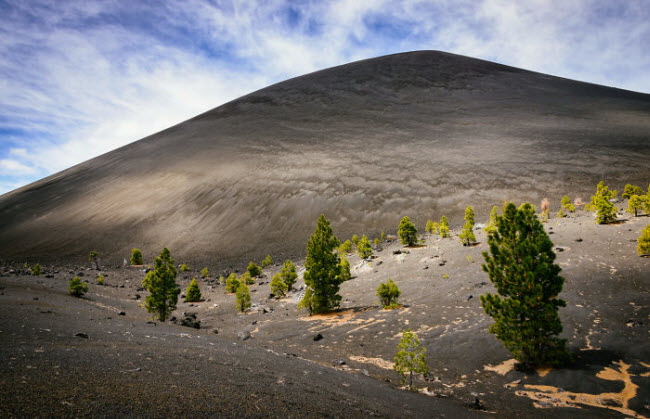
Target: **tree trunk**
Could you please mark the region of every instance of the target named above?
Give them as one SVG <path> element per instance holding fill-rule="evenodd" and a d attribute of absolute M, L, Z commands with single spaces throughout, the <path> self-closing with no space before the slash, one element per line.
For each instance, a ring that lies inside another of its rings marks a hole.
<path fill-rule="evenodd" d="M 410 371 L 410 378 L 409 389 L 412 389 L 413 375 L 413 371 Z"/>

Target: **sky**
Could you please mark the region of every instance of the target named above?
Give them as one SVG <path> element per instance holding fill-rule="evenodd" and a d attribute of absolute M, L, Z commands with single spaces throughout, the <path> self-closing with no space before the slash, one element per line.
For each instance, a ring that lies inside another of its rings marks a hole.
<path fill-rule="evenodd" d="M 169 1 L 131 0 L 0 0 L 0 195 L 7 192 L 154 133 L 255 90 L 292 77 L 352 61 L 405 51 L 434 49 L 475 57 L 549 74 L 646 93 L 650 93 L 650 0 L 525 0 L 432 0 L 240 1 L 198 0 Z"/>

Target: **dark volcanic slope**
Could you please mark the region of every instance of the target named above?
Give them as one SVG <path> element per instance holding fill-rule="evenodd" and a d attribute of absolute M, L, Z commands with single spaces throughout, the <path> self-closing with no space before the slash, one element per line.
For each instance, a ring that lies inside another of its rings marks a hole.
<path fill-rule="evenodd" d="M 627 182 L 645 185 L 650 179 L 650 96 L 553 77 L 447 53 L 424 51 L 381 57 L 340 66 L 276 84 L 229 103 L 169 129 L 0 197 L 0 258 L 79 259 L 95 248 L 107 258 L 122 260 L 134 246 L 142 248 L 148 258 L 167 244 L 177 259 L 232 263 L 270 253 L 277 257 L 302 251 L 319 213 L 327 214 L 339 236 L 395 229 L 401 216 L 410 214 L 418 223 L 445 214 L 458 222 L 466 205 L 473 204 L 480 218 L 487 215 L 488 207 L 506 198 L 537 201 L 545 195 L 556 201 L 564 193 L 580 194 L 585 198 L 601 178 L 617 189 Z"/>

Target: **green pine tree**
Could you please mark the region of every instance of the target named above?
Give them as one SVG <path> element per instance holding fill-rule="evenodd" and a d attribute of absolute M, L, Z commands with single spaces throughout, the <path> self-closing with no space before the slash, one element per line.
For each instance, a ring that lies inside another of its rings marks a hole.
<path fill-rule="evenodd" d="M 576 211 L 575 207 L 572 203 L 570 199 L 567 195 L 566 195 L 561 198 L 561 208 L 562 210 L 566 210 L 572 213 Z"/>
<path fill-rule="evenodd" d="M 235 293 L 239 287 L 241 283 L 236 274 L 235 273 L 231 273 L 226 280 L 225 288 L 228 293 Z"/>
<path fill-rule="evenodd" d="M 498 214 L 498 208 L 495 204 L 492 209 L 491 211 L 489 220 L 487 224 L 485 225 L 484 230 L 487 234 L 494 232 L 496 229 L 496 221 Z"/>
<path fill-rule="evenodd" d="M 351 239 L 351 240 L 355 247 L 357 246 L 360 239 L 359 238 L 357 234 L 354 234 Z"/>
<path fill-rule="evenodd" d="M 201 272 L 202 279 L 203 277 L 204 279 L 208 277 L 209 276 L 209 272 L 207 267 L 204 267 Z"/>
<path fill-rule="evenodd" d="M 473 231 L 475 223 L 474 218 L 474 213 L 472 207 L 468 206 L 465 211 L 465 223 L 463 228 L 459 236 L 460 241 L 462 242 L 465 247 L 477 242 Z"/>
<path fill-rule="evenodd" d="M 251 276 L 250 271 L 245 271 L 239 279 L 240 282 L 245 284 L 247 285 L 251 285 L 255 283 L 255 281 L 253 277 Z"/>
<path fill-rule="evenodd" d="M 622 195 L 622 198 L 629 199 L 634 195 L 641 195 L 643 194 L 643 190 L 641 187 L 629 184 L 625 184 L 624 191 Z"/>
<path fill-rule="evenodd" d="M 284 264 L 280 272 L 281 278 L 283 282 L 287 285 L 287 291 L 291 291 L 297 279 L 297 274 L 295 266 L 289 259 Z"/>
<path fill-rule="evenodd" d="M 241 283 L 238 288 L 236 292 L 236 307 L 240 312 L 244 312 L 251 307 L 251 298 L 249 289 L 247 285 L 243 283 Z"/>
<path fill-rule="evenodd" d="M 398 234 L 403 245 L 412 246 L 417 245 L 417 229 L 406 215 L 401 221 L 398 228 Z"/>
<path fill-rule="evenodd" d="M 634 215 L 636 218 L 638 215 L 638 211 L 642 209 L 643 209 L 646 197 L 644 195 L 643 197 L 638 195 L 633 195 L 629 198 L 627 212 Z"/>
<path fill-rule="evenodd" d="M 254 262 L 250 261 L 247 270 L 251 277 L 260 277 L 262 274 L 262 269 L 257 265 Z"/>
<path fill-rule="evenodd" d="M 361 259 L 365 259 L 371 257 L 373 253 L 371 245 L 369 240 L 366 235 L 363 235 L 361 239 L 359 241 L 357 247 L 358 252 L 359 256 Z"/>
<path fill-rule="evenodd" d="M 88 288 L 87 284 L 83 283 L 78 276 L 75 276 L 69 283 L 69 289 L 68 287 L 69 292 L 72 296 L 79 297 L 83 296 L 88 290 Z"/>
<path fill-rule="evenodd" d="M 137 248 L 133 248 L 132 251 L 131 260 L 130 258 L 131 265 L 144 265 L 142 252 Z"/>
<path fill-rule="evenodd" d="M 444 216 L 442 216 L 439 225 L 439 233 L 441 238 L 446 238 L 450 237 L 450 233 L 449 224 L 447 218 Z"/>
<path fill-rule="evenodd" d="M 95 251 L 91 251 L 89 254 L 89 262 L 97 269 L 99 269 L 98 262 L 99 252 Z"/>
<path fill-rule="evenodd" d="M 341 282 L 339 260 L 339 256 L 332 251 L 337 247 L 338 240 L 334 236 L 329 222 L 323 214 L 318 219 L 316 230 L 307 243 L 307 253 L 304 277 L 305 283 L 310 291 L 305 293 L 305 299 L 309 298 L 302 306 L 314 313 L 324 313 L 340 306 L 341 297 L 338 293 Z"/>
<path fill-rule="evenodd" d="M 199 286 L 195 278 L 192 278 L 192 279 L 186 291 L 186 295 L 185 300 L 187 302 L 195 302 L 200 301 L 201 297 L 201 294 Z"/>
<path fill-rule="evenodd" d="M 557 309 L 566 305 L 558 296 L 565 280 L 559 274 L 561 269 L 554 261 L 556 256 L 553 250 L 553 244 L 545 232 L 531 205 L 526 203 L 519 210 L 511 202 L 502 216 L 497 217 L 498 230 L 488 236 L 490 254 L 483 252 L 483 256 L 486 262 L 482 267 L 496 288 L 498 294 L 489 293 L 480 297 L 483 308 L 496 322 L 489 329 L 525 368 L 544 365 L 559 366 L 569 359 L 565 340 L 557 337 L 562 331 L 562 326 Z"/>
<path fill-rule="evenodd" d="M 276 273 L 273 277 L 271 281 L 270 286 L 271 293 L 275 296 L 279 298 L 285 296 L 288 289 L 287 284 L 283 281 L 280 273 Z"/>
<path fill-rule="evenodd" d="M 350 264 L 346 257 L 342 256 L 340 260 L 340 277 L 342 282 L 344 282 L 350 280 L 351 278 Z"/>
<path fill-rule="evenodd" d="M 271 256 L 272 255 L 267 254 L 267 255 L 263 261 L 262 260 L 261 267 L 264 268 L 265 268 L 272 265 L 273 264 L 273 260 Z"/>
<path fill-rule="evenodd" d="M 590 209 L 596 211 L 597 224 L 606 224 L 614 221 L 617 217 L 617 209 L 610 201 L 616 196 L 617 192 L 616 190 L 610 191 L 607 186 L 605 186 L 602 180 L 597 186 L 596 195 L 591 197 Z"/>
<path fill-rule="evenodd" d="M 429 219 L 426 224 L 425 229 L 426 232 L 433 233 L 433 225 L 434 225 L 433 221 Z"/>
<path fill-rule="evenodd" d="M 426 348 L 422 346 L 416 334 L 408 329 L 402 331 L 402 337 L 397 347 L 398 351 L 394 360 L 394 364 L 393 369 L 401 375 L 403 384 L 406 380 L 407 373 L 409 378 L 409 389 L 413 388 L 413 373 L 428 374 L 428 369 L 426 359 Z"/>
<path fill-rule="evenodd" d="M 393 280 L 389 278 L 386 283 L 381 283 L 376 292 L 376 295 L 380 297 L 380 301 L 384 309 L 393 309 L 399 307 L 397 300 L 401 293 L 401 292 Z"/>
<path fill-rule="evenodd" d="M 33 276 L 40 276 L 42 273 L 42 268 L 40 264 L 35 264 L 32 268 L 32 272 L 31 272 Z"/>
<path fill-rule="evenodd" d="M 172 311 L 176 309 L 180 289 L 175 280 L 177 273 L 169 250 L 165 247 L 159 256 L 155 260 L 154 269 L 150 271 L 143 280 L 142 286 L 151 294 L 145 298 L 144 307 L 149 313 L 151 313 L 162 322 L 166 321 Z"/>
<path fill-rule="evenodd" d="M 189 268 L 187 264 L 185 263 L 183 263 L 180 268 L 180 271 L 183 272 L 189 271 Z"/>
<path fill-rule="evenodd" d="M 638 244 L 637 251 L 638 254 L 644 256 L 650 255 L 650 224 L 648 224 L 642 232 L 641 236 L 637 239 Z"/>
<path fill-rule="evenodd" d="M 341 256 L 350 253 L 352 249 L 352 244 L 350 240 L 347 240 L 341 244 L 338 248 L 338 252 L 339 256 Z"/>

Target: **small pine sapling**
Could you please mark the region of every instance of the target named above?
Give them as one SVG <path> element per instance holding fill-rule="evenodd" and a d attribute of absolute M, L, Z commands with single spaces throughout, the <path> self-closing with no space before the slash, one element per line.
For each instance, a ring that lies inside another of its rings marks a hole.
<path fill-rule="evenodd" d="M 200 301 L 201 297 L 201 292 L 198 284 L 195 278 L 192 278 L 192 279 L 186 291 L 186 295 L 185 300 L 187 302 L 195 302 Z"/>
<path fill-rule="evenodd" d="M 102 274 L 99 274 L 96 281 L 98 285 L 103 285 L 105 284 L 104 277 Z"/>
<path fill-rule="evenodd" d="M 385 309 L 394 309 L 400 307 L 397 301 L 399 296 L 401 295 L 401 292 L 395 283 L 389 278 L 386 283 L 381 283 L 376 292 L 376 295 L 379 296 L 381 305 Z"/>
<path fill-rule="evenodd" d="M 68 290 L 71 295 L 75 297 L 80 297 L 84 295 L 88 290 L 88 286 L 84 283 L 82 282 L 78 276 L 75 276 L 69 283 L 69 285 Z"/>
<path fill-rule="evenodd" d="M 240 281 L 235 273 L 231 273 L 226 280 L 226 284 L 225 287 L 227 292 L 230 293 L 235 293 L 240 285 Z"/>
<path fill-rule="evenodd" d="M 468 206 L 466 209 L 464 218 L 465 222 L 464 226 L 459 236 L 460 241 L 462 242 L 464 246 L 469 246 L 474 243 L 476 243 L 476 239 L 473 231 L 475 223 L 474 218 L 474 213 L 472 207 Z"/>
<path fill-rule="evenodd" d="M 201 272 L 201 275 L 203 279 L 208 278 L 209 276 L 209 272 L 207 267 L 204 267 Z"/>
<path fill-rule="evenodd" d="M 381 243 L 380 239 L 379 238 L 375 238 L 373 243 L 374 243 L 375 246 L 379 246 Z"/>
<path fill-rule="evenodd" d="M 566 195 L 561 198 L 561 209 L 565 210 L 571 213 L 575 212 L 576 210 L 575 206 L 572 203 L 570 199 L 567 195 Z"/>
<path fill-rule="evenodd" d="M 426 348 L 422 346 L 416 334 L 408 329 L 402 331 L 402 337 L 397 347 L 398 351 L 394 360 L 394 364 L 393 369 L 401 375 L 403 384 L 406 380 L 407 374 L 409 381 L 409 389 L 413 388 L 413 373 L 428 374 L 428 369 L 426 359 Z"/>
<path fill-rule="evenodd" d="M 253 262 L 251 261 L 249 264 L 247 268 L 247 272 L 249 273 L 251 277 L 259 277 L 262 275 L 262 271 L 260 267 Z"/>
<path fill-rule="evenodd" d="M 386 239 L 386 234 L 383 230 L 380 235 L 380 237 L 381 241 L 385 241 Z"/>
<path fill-rule="evenodd" d="M 133 248 L 132 251 L 131 260 L 130 258 L 131 265 L 135 266 L 144 265 L 142 252 L 137 248 Z"/>
<path fill-rule="evenodd" d="M 641 236 L 638 239 L 637 253 L 641 256 L 650 256 L 650 224 L 643 229 Z"/>
<path fill-rule="evenodd" d="M 359 241 L 357 245 L 358 254 L 361 259 L 366 259 L 372 256 L 373 253 L 371 245 L 369 240 L 366 235 L 363 235 L 361 239 Z"/>
<path fill-rule="evenodd" d="M 250 275 L 249 271 L 245 271 L 240 278 L 239 281 L 247 285 L 251 285 L 255 283 L 255 282 L 254 278 Z"/>
<path fill-rule="evenodd" d="M 238 288 L 236 292 L 236 307 L 240 312 L 244 312 L 251 307 L 251 298 L 249 289 L 247 285 L 243 283 L 241 283 Z"/>
<path fill-rule="evenodd" d="M 624 191 L 622 195 L 622 198 L 629 199 L 634 195 L 641 195 L 643 194 L 643 190 L 641 187 L 629 184 L 625 184 Z"/>
<path fill-rule="evenodd" d="M 343 282 L 350 280 L 351 278 L 350 264 L 346 257 L 344 255 L 340 260 L 340 277 Z"/>
<path fill-rule="evenodd" d="M 558 211 L 558 213 L 556 215 L 557 218 L 562 218 L 566 217 L 566 213 L 565 215 L 563 208 L 560 208 Z"/>
<path fill-rule="evenodd" d="M 646 200 L 644 195 L 643 197 L 638 195 L 633 195 L 629 198 L 627 212 L 634 215 L 636 218 L 638 215 L 638 211 L 644 208 L 645 200 Z"/>
<path fill-rule="evenodd" d="M 183 263 L 180 268 L 180 271 L 183 272 L 189 271 L 189 268 L 187 264 L 185 263 Z"/>
<path fill-rule="evenodd" d="M 285 296 L 287 292 L 288 288 L 286 283 L 282 279 L 280 273 L 276 273 L 273 277 L 270 284 L 270 288 L 271 292 L 274 296 L 279 298 Z"/>
<path fill-rule="evenodd" d="M 441 238 L 448 238 L 450 237 L 450 233 L 449 224 L 447 218 L 444 216 L 442 216 L 439 225 L 439 233 Z"/>
<path fill-rule="evenodd" d="M 357 234 L 354 234 L 351 239 L 352 243 L 356 246 L 357 246 L 360 239 Z"/>
<path fill-rule="evenodd" d="M 425 229 L 425 231 L 429 233 L 433 233 L 433 221 L 429 219 L 426 224 Z"/>
<path fill-rule="evenodd" d="M 417 244 L 417 230 L 413 223 L 410 220 L 408 216 L 404 216 L 399 225 L 398 232 L 402 244 L 408 246 L 413 246 Z"/>
<path fill-rule="evenodd" d="M 42 273 L 42 269 L 40 264 L 35 264 L 32 268 L 32 275 L 35 276 L 40 276 Z"/>
<path fill-rule="evenodd" d="M 265 258 L 261 263 L 261 267 L 264 268 L 265 268 L 272 265 L 273 264 L 273 260 L 270 254 L 267 254 L 267 256 Z"/>
<path fill-rule="evenodd" d="M 295 266 L 289 259 L 284 264 L 280 272 L 281 278 L 283 282 L 287 285 L 287 290 L 290 291 L 292 290 L 293 286 L 297 279 L 297 274 Z"/>
<path fill-rule="evenodd" d="M 96 251 L 91 251 L 89 254 L 89 261 L 97 270 L 98 268 L 98 261 L 99 253 Z"/>
<path fill-rule="evenodd" d="M 169 249 L 165 247 L 158 258 L 156 256 L 154 268 L 148 272 L 146 276 L 142 282 L 142 286 L 150 293 L 146 298 L 143 304 L 145 309 L 156 317 L 162 322 L 166 321 L 172 311 L 176 309 L 180 288 L 175 281 L 177 272 L 174 266 L 174 261 L 171 257 Z"/>
<path fill-rule="evenodd" d="M 351 252 L 352 248 L 352 242 L 349 240 L 347 240 L 341 244 L 338 248 L 338 254 L 341 255 L 349 254 Z"/>
<path fill-rule="evenodd" d="M 490 217 L 484 228 L 484 231 L 488 234 L 496 230 L 496 220 L 498 213 L 498 208 L 495 204 L 491 210 L 490 215 Z"/>
<path fill-rule="evenodd" d="M 617 209 L 611 202 L 618 192 L 615 190 L 610 191 L 608 187 L 607 187 L 602 180 L 597 186 L 596 195 L 591 196 L 591 202 L 589 208 L 596 211 L 596 219 L 598 224 L 606 224 L 614 221 L 617 217 Z"/>

